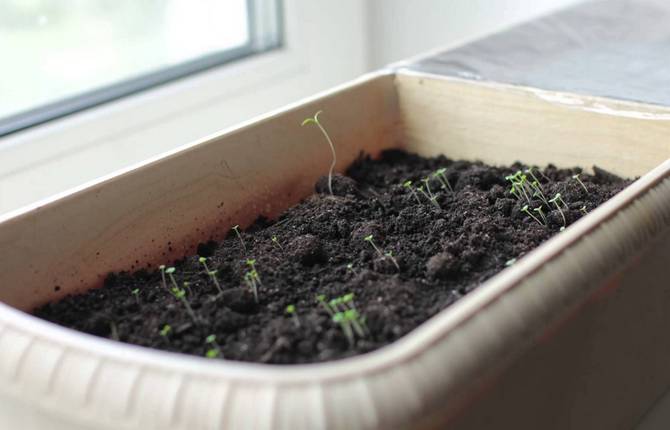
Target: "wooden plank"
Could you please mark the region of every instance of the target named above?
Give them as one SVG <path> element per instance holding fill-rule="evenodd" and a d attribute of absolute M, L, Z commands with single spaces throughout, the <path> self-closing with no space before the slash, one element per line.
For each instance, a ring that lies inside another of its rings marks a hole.
<path fill-rule="evenodd" d="M 627 177 L 640 176 L 666 160 L 670 151 L 670 108 L 584 96 L 555 93 L 520 87 L 401 73 L 395 79 L 407 149 L 425 156 L 444 154 L 453 159 L 479 160 L 494 164 L 509 164 L 519 160 L 538 165 L 554 164 L 565 167 L 580 166 L 587 169 L 595 165 Z"/>

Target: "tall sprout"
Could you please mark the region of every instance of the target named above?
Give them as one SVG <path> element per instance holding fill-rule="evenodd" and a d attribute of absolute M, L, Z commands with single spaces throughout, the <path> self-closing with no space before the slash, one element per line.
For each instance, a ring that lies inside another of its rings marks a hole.
<path fill-rule="evenodd" d="M 334 146 L 330 137 L 320 122 L 318 117 L 322 112 L 320 109 L 313 117 L 307 118 L 302 122 L 301 126 L 308 124 L 314 124 L 320 129 L 322 133 L 325 137 L 330 148 L 332 153 L 332 163 L 331 163 L 328 175 L 328 185 L 329 193 L 333 196 L 332 183 L 332 179 L 333 173 L 336 163 L 336 154 Z"/>

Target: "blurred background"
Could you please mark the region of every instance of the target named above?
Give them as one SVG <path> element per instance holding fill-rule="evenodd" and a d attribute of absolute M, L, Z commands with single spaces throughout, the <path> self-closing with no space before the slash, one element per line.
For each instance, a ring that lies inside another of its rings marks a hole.
<path fill-rule="evenodd" d="M 144 161 L 199 138 L 382 67 L 429 50 L 448 47 L 486 35 L 578 2 L 573 0 L 215 0 L 0 0 L 0 51 L 3 55 L 0 84 L 0 214 Z"/>

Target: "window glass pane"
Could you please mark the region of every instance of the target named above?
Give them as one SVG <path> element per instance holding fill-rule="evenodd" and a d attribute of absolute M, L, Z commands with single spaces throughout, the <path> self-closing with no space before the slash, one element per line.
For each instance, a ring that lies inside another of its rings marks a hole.
<path fill-rule="evenodd" d="M 3 57 L 0 84 L 0 120 L 46 105 L 112 85 L 219 54 L 227 54 L 228 60 L 255 51 L 253 21 L 247 0 L 3 0 L 0 3 L 0 51 Z M 272 3 L 260 1 L 260 5 Z"/>

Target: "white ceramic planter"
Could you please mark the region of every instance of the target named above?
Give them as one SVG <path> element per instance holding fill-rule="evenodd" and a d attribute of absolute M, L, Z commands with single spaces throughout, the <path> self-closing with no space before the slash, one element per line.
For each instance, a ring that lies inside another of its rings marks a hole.
<path fill-rule="evenodd" d="M 308 429 L 473 428 L 629 428 L 670 384 L 670 337 L 665 329 L 670 323 L 667 253 L 670 249 L 670 162 L 666 162 L 670 132 L 670 110 L 637 104 L 399 72 L 369 76 L 27 208 L 0 218 L 0 429 Z M 341 171 L 363 150 L 376 155 L 382 148 L 399 146 L 428 156 L 437 153 L 495 163 L 524 162 L 566 166 L 595 164 L 623 175 L 645 175 L 620 194 L 399 341 L 370 354 L 330 363 L 293 366 L 277 366 L 215 361 L 145 349 L 92 337 L 44 322 L 23 312 L 47 301 L 99 285 L 108 271 L 156 265 L 194 251 L 199 242 L 227 231 L 231 225 L 249 223 L 259 214 L 274 216 L 310 193 L 314 182 L 330 161 L 315 129 L 298 127 L 302 119 L 320 109 L 336 144 Z"/>

